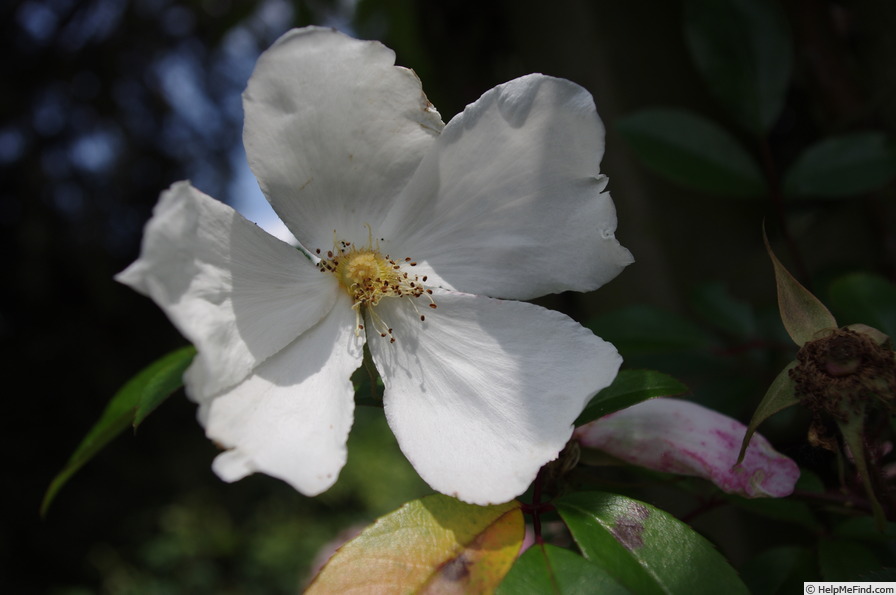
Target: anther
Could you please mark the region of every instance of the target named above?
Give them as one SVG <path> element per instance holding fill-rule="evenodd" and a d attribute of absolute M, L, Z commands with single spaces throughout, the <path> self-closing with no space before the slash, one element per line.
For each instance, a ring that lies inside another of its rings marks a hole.
<path fill-rule="evenodd" d="M 437 308 L 437 305 L 435 303 L 431 303 L 430 305 L 429 303 L 429 307 L 435 309 Z"/>

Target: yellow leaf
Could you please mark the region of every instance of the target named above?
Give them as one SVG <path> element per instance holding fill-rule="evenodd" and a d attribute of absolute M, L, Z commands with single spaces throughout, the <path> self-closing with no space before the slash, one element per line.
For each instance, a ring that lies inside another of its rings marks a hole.
<path fill-rule="evenodd" d="M 437 494 L 407 503 L 398 510 L 383 517 L 337 551 L 309 586 L 305 594 L 400 594 L 404 593 L 449 594 L 478 594 L 493 593 L 515 561 L 524 537 L 524 525 L 519 503 L 515 501 L 500 505 L 482 507 L 464 503 L 452 498 Z"/>

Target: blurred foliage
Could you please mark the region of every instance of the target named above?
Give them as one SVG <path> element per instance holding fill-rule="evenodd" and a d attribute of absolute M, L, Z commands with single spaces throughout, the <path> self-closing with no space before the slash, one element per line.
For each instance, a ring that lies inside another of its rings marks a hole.
<path fill-rule="evenodd" d="M 235 203 L 243 191 L 240 95 L 258 54 L 288 28 L 313 23 L 351 29 L 359 36 L 380 39 L 421 76 L 429 97 L 446 120 L 487 89 L 516 76 L 536 71 L 569 78 L 591 90 L 608 129 L 605 171 L 619 212 L 618 236 L 638 260 L 621 277 L 592 296 L 560 295 L 538 301 L 573 315 L 619 347 L 628 368 L 651 368 L 683 380 L 694 400 L 745 420 L 794 351 L 776 313 L 772 270 L 762 248 L 760 225 L 764 218 L 781 260 L 844 323 L 862 322 L 896 334 L 896 213 L 893 142 L 896 125 L 896 5 L 886 0 L 679 0 L 583 0 L 428 3 L 398 0 L 346 1 L 17 0 L 0 5 L 5 91 L 0 97 L 0 243 L 7 265 L 0 301 L 0 345 L 10 388 L 0 429 L 12 462 L 12 488 L 4 489 L 0 557 L 0 591 L 15 593 L 295 593 L 321 546 L 352 526 L 365 523 L 428 491 L 401 455 L 377 408 L 360 407 L 350 440 L 348 464 L 335 487 L 317 499 L 304 498 L 276 480 L 259 476 L 226 486 L 208 470 L 216 449 L 202 436 L 192 405 L 179 394 L 75 477 L 43 523 L 36 514 L 44 489 L 114 393 L 134 372 L 183 342 L 152 303 L 111 281 L 137 254 L 141 232 L 161 189 L 186 176 L 210 195 Z M 813 489 L 802 488 L 797 501 L 761 503 L 719 500 L 697 481 L 678 480 L 651 490 L 613 471 L 586 480 L 627 491 L 692 523 L 721 548 L 756 593 L 788 592 L 808 577 L 855 578 L 895 556 L 892 544 L 847 515 L 829 487 L 838 484 L 833 458 L 804 444 L 806 419 L 788 411 L 767 421 L 761 431 L 819 480 Z"/>

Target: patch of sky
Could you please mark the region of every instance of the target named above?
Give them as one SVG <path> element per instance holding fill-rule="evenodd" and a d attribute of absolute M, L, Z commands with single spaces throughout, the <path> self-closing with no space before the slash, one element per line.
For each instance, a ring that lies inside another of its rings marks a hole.
<path fill-rule="evenodd" d="M 203 72 L 196 52 L 181 44 L 159 60 L 155 69 L 155 76 L 175 115 L 165 123 L 162 133 L 170 153 L 187 161 L 186 167 L 190 180 L 201 190 L 217 187 L 220 172 L 195 152 L 191 136 L 196 133 L 209 140 L 219 132 L 219 127 L 242 121 L 241 95 L 261 51 L 288 29 L 294 19 L 294 8 L 284 0 L 264 0 L 251 15 L 225 35 L 214 56 L 210 73 Z M 283 241 L 296 244 L 296 240 L 270 207 L 248 165 L 241 141 L 227 152 L 232 171 L 222 198 L 247 218 Z M 345 0 L 321 19 L 321 24 L 351 33 L 351 20 L 357 0 Z M 164 0 L 140 0 L 140 5 L 158 10 L 168 5 Z M 204 80 L 223 83 L 214 85 L 216 95 L 211 99 L 199 82 Z M 130 96 L 127 89 L 116 89 L 118 97 Z M 174 18 L 183 18 L 174 12 Z"/>
<path fill-rule="evenodd" d="M 83 190 L 80 185 L 72 182 L 64 182 L 54 186 L 52 198 L 53 203 L 57 210 L 70 218 L 76 218 L 83 213 L 84 206 L 84 195 Z"/>
<path fill-rule="evenodd" d="M 177 5 L 166 8 L 162 14 L 162 26 L 166 33 L 174 37 L 182 37 L 190 33 L 194 28 L 196 19 L 195 14 L 188 8 L 184 6 Z"/>
<path fill-rule="evenodd" d="M 162 57 L 155 65 L 155 72 L 165 98 L 182 121 L 201 137 L 211 138 L 218 132 L 217 128 L 220 124 L 215 106 L 198 83 L 202 75 L 202 69 L 195 54 L 181 46 Z"/>
<path fill-rule="evenodd" d="M 60 46 L 70 51 L 77 51 L 91 42 L 99 42 L 108 37 L 119 26 L 129 0 L 104 0 L 87 3 L 81 3 L 69 22 L 65 25 L 59 36 Z"/>
<path fill-rule="evenodd" d="M 25 150 L 26 144 L 26 140 L 25 136 L 20 129 L 11 127 L 0 129 L 0 165 L 11 165 L 20 159 Z"/>
<path fill-rule="evenodd" d="M 245 217 L 272 235 L 290 244 L 297 245 L 296 239 L 276 214 L 262 193 L 255 177 L 249 167 L 243 148 L 240 146 L 232 151 L 231 157 L 233 176 L 229 185 L 230 204 Z"/>
<path fill-rule="evenodd" d="M 356 35 L 352 24 L 359 0 L 339 0 L 335 5 L 333 9 L 325 14 L 322 20 L 321 24 L 325 26 L 331 27 L 350 35 Z"/>
<path fill-rule="evenodd" d="M 31 0 L 22 3 L 16 13 L 15 18 L 20 28 L 28 34 L 33 40 L 41 42 L 49 40 L 56 31 L 58 25 L 59 17 L 49 2 L 42 2 Z"/>
<path fill-rule="evenodd" d="M 292 23 L 294 16 L 294 10 L 290 3 L 283 0 L 264 0 L 256 11 L 249 19 L 247 25 L 262 39 L 275 38 L 285 31 L 288 26 Z"/>
<path fill-rule="evenodd" d="M 113 127 L 107 127 L 103 129 L 94 130 L 79 136 L 74 140 L 69 149 L 69 153 L 72 164 L 76 167 L 86 172 L 99 174 L 109 170 L 115 164 L 120 153 L 123 141 L 120 131 Z"/>
<path fill-rule="evenodd" d="M 131 78 L 124 78 L 120 77 L 112 83 L 112 96 L 118 108 L 118 112 L 123 119 L 122 124 L 125 128 L 137 137 L 143 139 L 158 137 L 157 120 L 154 116 L 154 112 L 147 106 L 147 96 L 145 88 L 141 81 Z"/>
<path fill-rule="evenodd" d="M 67 152 L 61 147 L 57 145 L 53 145 L 44 149 L 41 153 L 40 157 L 41 161 L 41 169 L 46 177 L 57 180 L 67 177 L 71 171 L 71 164 Z"/>
<path fill-rule="evenodd" d="M 225 39 L 222 49 L 225 61 L 234 66 L 234 78 L 238 68 L 241 85 L 245 86 L 260 53 L 259 40 L 269 44 L 286 30 L 293 17 L 293 9 L 288 3 L 278 0 L 267 0 L 248 20 L 245 26 L 234 28 Z M 228 201 L 236 210 L 271 234 L 286 242 L 297 245 L 296 239 L 275 213 L 261 191 L 257 181 L 248 165 L 242 143 L 231 150 L 230 155 L 233 175 L 228 187 Z M 336 28 L 347 33 L 352 34 L 351 22 L 358 0 L 344 0 L 321 20 L 322 25 Z"/>
<path fill-rule="evenodd" d="M 242 107 L 240 97 L 252 72 L 262 49 L 267 46 L 288 29 L 294 17 L 293 6 L 282 0 L 267 0 L 241 25 L 233 28 L 222 40 L 215 69 L 237 91 L 231 96 L 221 98 L 220 104 L 235 121 L 242 121 Z M 225 200 L 245 217 L 254 222 L 271 234 L 288 243 L 297 244 L 296 240 L 270 206 L 260 189 L 257 181 L 249 168 L 243 146 L 240 142 L 229 151 L 229 159 L 231 166 L 231 178 L 227 185 Z"/>
<path fill-rule="evenodd" d="M 133 0 L 133 9 L 135 14 L 143 18 L 153 18 L 161 10 L 171 3 L 169 0 Z"/>
<path fill-rule="evenodd" d="M 69 103 L 65 94 L 58 84 L 47 86 L 37 97 L 32 107 L 32 128 L 39 134 L 46 137 L 52 136 L 61 132 L 66 123 L 66 114 Z"/>

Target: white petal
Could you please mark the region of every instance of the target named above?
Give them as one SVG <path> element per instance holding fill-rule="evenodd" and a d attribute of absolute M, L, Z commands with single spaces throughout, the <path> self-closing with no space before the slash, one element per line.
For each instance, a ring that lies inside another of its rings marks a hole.
<path fill-rule="evenodd" d="M 395 344 L 375 336 L 367 343 L 385 383 L 385 413 L 402 449 L 422 478 L 436 490 L 474 504 L 503 503 L 524 492 L 541 466 L 555 458 L 571 436 L 573 422 L 592 395 L 612 381 L 622 361 L 615 348 L 563 314 L 529 304 L 454 293 L 436 293 L 437 310 L 430 309 L 421 299 L 416 302 L 426 319 L 423 323 L 407 298 L 383 299 L 375 312 L 394 332 Z"/>
<path fill-rule="evenodd" d="M 328 312 L 339 289 L 332 275 L 324 275 L 297 249 L 272 237 L 227 206 L 198 191 L 187 182 L 179 182 L 163 193 L 145 230 L 140 258 L 115 278 L 153 299 L 160 306 L 183 335 L 197 347 L 198 354 L 191 367 L 192 397 L 201 399 L 240 382 L 261 362 L 280 350 L 317 322 Z"/>
<path fill-rule="evenodd" d="M 777 452 L 763 436 L 754 434 L 742 465 L 735 465 L 746 427 L 740 422 L 694 403 L 670 398 L 660 398 L 643 402 L 585 425 L 576 430 L 576 436 L 584 446 L 602 450 L 622 460 L 658 471 L 703 477 L 710 480 L 724 491 L 751 497 L 783 497 L 791 494 L 799 474 L 798 466 L 790 459 Z"/>
<path fill-rule="evenodd" d="M 222 395 L 202 404 L 199 416 L 206 426 L 207 435 L 228 450 L 215 459 L 213 469 L 225 481 L 235 481 L 255 471 L 282 479 L 304 494 L 314 496 L 328 489 L 335 481 L 346 459 L 346 441 L 352 421 L 354 391 L 350 379 L 352 372 L 359 367 L 362 359 L 363 339 L 354 335 L 355 316 L 347 295 L 340 295 L 334 308 L 320 323 L 305 333 L 288 347 L 261 365 L 246 381 Z"/>
<path fill-rule="evenodd" d="M 376 41 L 357 41 L 331 29 L 309 27 L 288 32 L 260 57 L 243 97 L 245 116 L 244 139 L 249 163 L 270 203 L 302 244 L 310 250 L 333 248 L 335 229 L 339 239 L 365 245 L 368 239 L 367 223 L 376 231 L 395 195 L 402 189 L 444 124 L 423 93 L 419 79 L 411 70 L 394 66 L 395 53 Z"/>
<path fill-rule="evenodd" d="M 395 241 L 386 248 L 395 257 L 413 257 L 436 285 L 470 293 L 508 298 L 525 299 L 563 290 L 589 291 L 609 281 L 634 259 L 615 238 L 616 213 L 599 168 L 604 149 L 604 129 L 590 94 L 573 82 L 539 75 L 528 75 L 492 89 L 450 121 L 397 202 L 383 235 Z"/>

